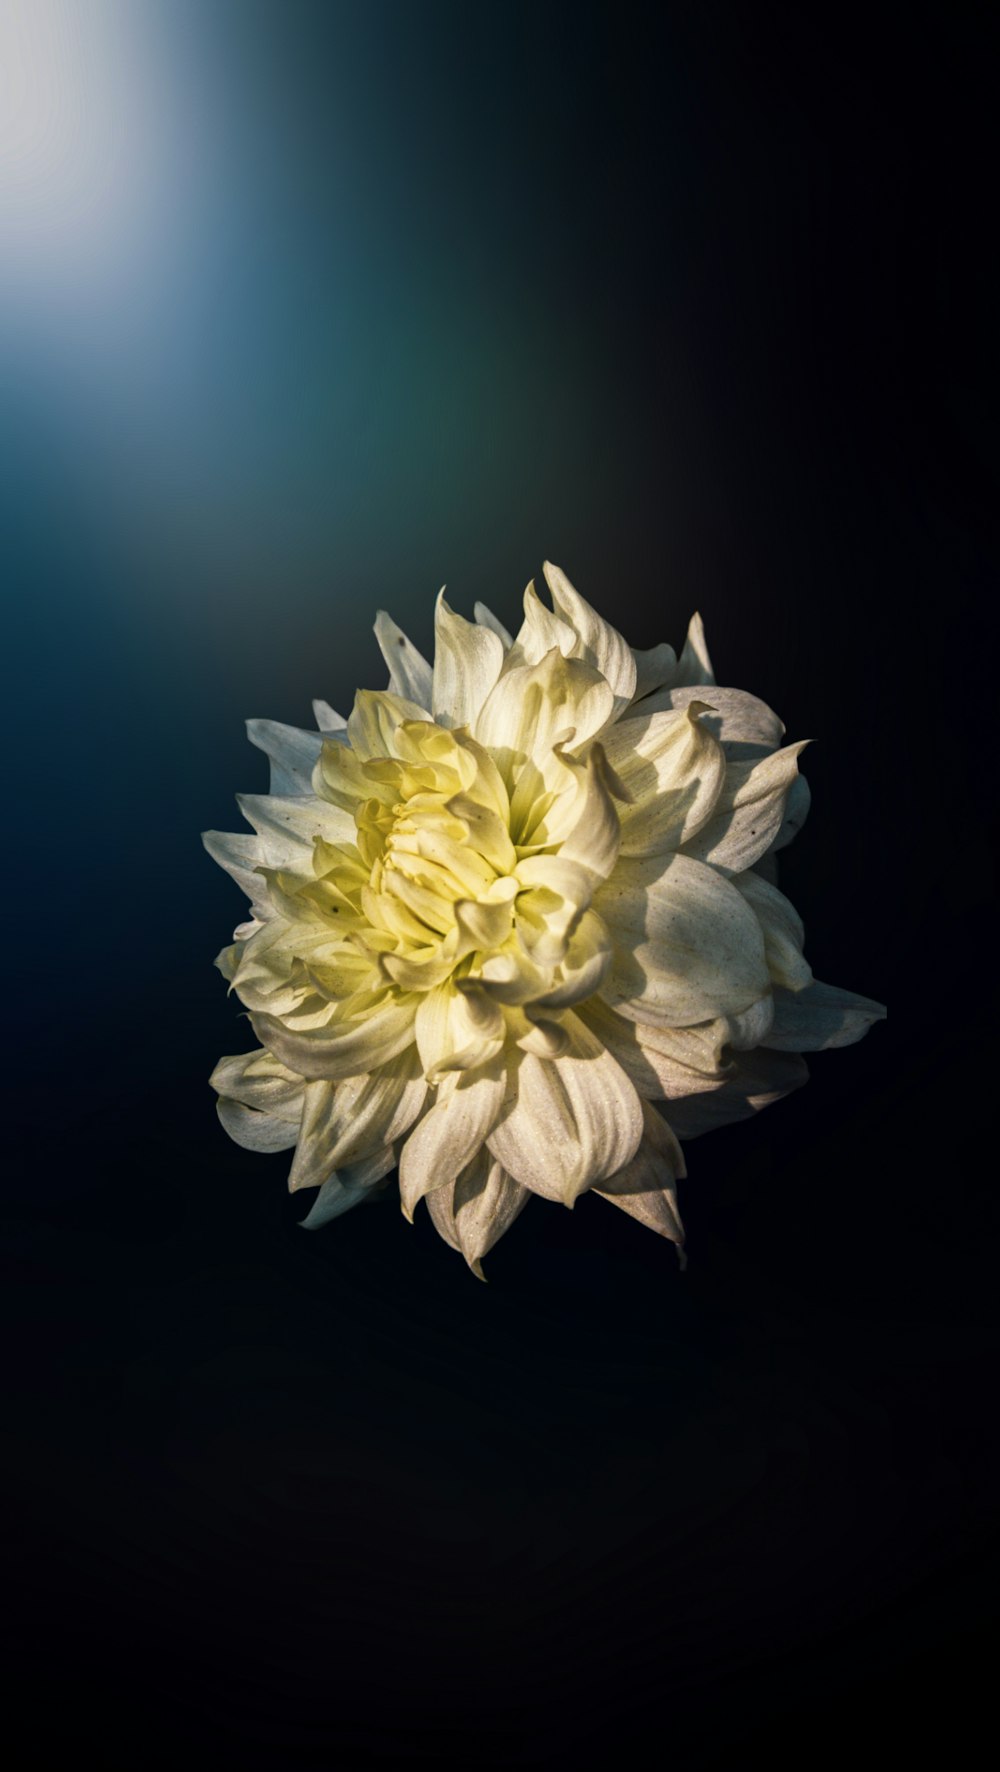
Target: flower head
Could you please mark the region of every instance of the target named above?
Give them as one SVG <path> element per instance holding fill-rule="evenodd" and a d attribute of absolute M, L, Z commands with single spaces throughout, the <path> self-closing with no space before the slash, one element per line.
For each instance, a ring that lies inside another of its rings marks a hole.
<path fill-rule="evenodd" d="M 751 694 L 716 686 L 698 615 L 679 658 L 667 644 L 638 653 L 547 563 L 550 609 L 528 585 L 523 623 L 515 638 L 480 604 L 471 623 L 437 598 L 433 668 L 384 613 L 374 627 L 391 676 L 386 692 L 360 691 L 347 722 L 317 701 L 317 732 L 251 720 L 248 735 L 271 759 L 270 793 L 238 797 L 254 835 L 205 834 L 206 847 L 250 897 L 252 913 L 216 962 L 248 1010 L 260 1048 L 219 1062 L 212 1078 L 224 1127 L 249 1149 L 292 1149 L 290 1189 L 320 1189 L 305 1224 L 316 1227 L 364 1198 L 397 1166 L 404 1214 L 425 1198 L 436 1228 L 481 1276 L 481 1259 L 534 1194 L 569 1206 L 591 1188 L 681 1247 L 676 1187 L 686 1170 L 678 1141 L 751 1113 L 806 1081 L 802 1052 L 856 1041 L 884 1011 L 876 1002 L 816 982 L 803 955 L 803 924 L 775 883 L 775 856 L 805 819 L 809 794 L 779 719 Z"/>

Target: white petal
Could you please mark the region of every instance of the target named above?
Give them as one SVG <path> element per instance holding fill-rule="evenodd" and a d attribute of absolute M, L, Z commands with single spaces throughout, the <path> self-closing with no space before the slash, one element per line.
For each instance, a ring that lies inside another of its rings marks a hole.
<path fill-rule="evenodd" d="M 750 868 L 772 846 L 784 818 L 788 794 L 798 770 L 798 757 L 808 741 L 800 741 L 759 760 L 728 763 L 721 793 L 710 821 L 684 847 L 684 854 L 727 873 L 737 873 Z"/>
<path fill-rule="evenodd" d="M 581 656 L 580 639 L 573 626 L 547 607 L 538 597 L 533 581 L 525 589 L 523 601 L 524 619 L 512 645 L 506 668 L 536 664 L 549 650 L 556 648 L 563 657 Z"/>
<path fill-rule="evenodd" d="M 462 981 L 462 990 L 451 979 L 420 996 L 414 1023 L 414 1031 L 422 1067 L 429 1081 L 435 1084 L 449 1071 L 469 1070 L 488 1061 L 500 1047 L 504 1033 L 503 1015 L 499 1006 L 471 982 Z"/>
<path fill-rule="evenodd" d="M 804 930 L 802 922 L 789 900 L 775 887 L 752 871 L 733 876 L 733 883 L 752 906 L 763 931 L 769 972 L 774 983 L 793 991 L 799 991 L 812 980 L 812 971 L 803 954 Z"/>
<path fill-rule="evenodd" d="M 405 1140 L 400 1161 L 400 1193 L 403 1213 L 411 1222 L 416 1203 L 427 1193 L 454 1180 L 482 1147 L 503 1105 L 505 1081 L 502 1061 L 498 1058 L 476 1072 L 449 1072 L 439 1087 L 436 1101 Z"/>
<path fill-rule="evenodd" d="M 549 759 L 554 743 L 561 741 L 578 748 L 598 733 L 612 716 L 613 696 L 608 684 L 592 667 L 577 659 L 565 659 L 555 647 L 536 664 L 516 667 L 504 673 L 492 690 L 476 722 L 475 737 L 491 751 L 505 781 L 510 785 L 512 766 L 528 757 Z"/>
<path fill-rule="evenodd" d="M 432 707 L 435 720 L 444 727 L 473 726 L 499 676 L 504 660 L 504 643 L 491 628 L 467 621 L 448 607 L 442 590 L 438 597 L 435 615 L 435 653 L 433 674 Z"/>
<path fill-rule="evenodd" d="M 463 1170 L 455 1182 L 427 1194 L 426 1200 L 433 1222 L 445 1241 L 462 1254 L 477 1278 L 484 1279 L 480 1260 L 502 1237 L 530 1199 L 530 1191 L 513 1180 L 487 1149 L 482 1149 Z"/>
<path fill-rule="evenodd" d="M 240 794 L 235 797 L 242 813 L 259 835 L 263 861 L 268 867 L 310 873 L 313 849 L 318 837 L 334 845 L 353 841 L 355 834 L 354 820 L 349 814 L 325 800 L 314 797 L 286 797 Z"/>
<path fill-rule="evenodd" d="M 556 611 L 571 625 L 579 637 L 581 657 L 596 668 L 609 683 L 615 699 L 615 713 L 620 713 L 631 701 L 636 689 L 637 672 L 636 661 L 632 651 L 620 633 L 602 618 L 577 592 L 561 570 L 550 562 L 544 562 L 543 569 Z"/>
<path fill-rule="evenodd" d="M 423 1108 L 428 1088 L 419 1068 L 415 1049 L 410 1047 L 387 1065 L 374 1072 L 334 1084 L 320 1079 L 307 1083 L 298 1144 L 288 1183 L 290 1191 L 321 1185 L 331 1172 L 342 1170 L 403 1137 Z"/>
<path fill-rule="evenodd" d="M 346 721 L 344 717 L 331 707 L 329 703 L 321 699 L 314 699 L 312 705 L 317 728 L 328 737 L 339 735 L 346 735 Z"/>
<path fill-rule="evenodd" d="M 202 833 L 202 841 L 208 853 L 236 882 L 249 900 L 255 915 L 265 921 L 273 914 L 266 881 L 260 873 L 253 871 L 264 863 L 263 847 L 256 835 L 208 831 Z"/>
<path fill-rule="evenodd" d="M 632 1159 L 642 1135 L 642 1111 L 637 1093 L 622 1069 L 579 1018 L 570 1012 L 562 1022 L 570 1038 L 566 1054 L 552 1061 L 516 1049 L 509 1057 L 508 1097 L 502 1117 L 489 1136 L 489 1148 L 510 1174 L 533 1192 L 571 1207 L 583 1190 L 615 1173 Z"/>
<path fill-rule="evenodd" d="M 301 1120 L 305 1083 L 303 1078 L 290 1070 L 263 1047 L 247 1053 L 220 1059 L 211 1075 L 210 1086 L 221 1095 L 245 1106 L 262 1110 L 297 1127 Z"/>
<path fill-rule="evenodd" d="M 250 1015 L 251 1023 L 258 1038 L 291 1069 L 310 1079 L 322 1078 L 336 1080 L 369 1072 L 394 1058 L 412 1041 L 414 1006 L 412 998 L 400 1002 L 389 1002 L 356 1022 L 345 1023 L 326 1031 L 295 1033 L 275 1016 L 260 1012 Z"/>
<path fill-rule="evenodd" d="M 429 715 L 432 695 L 432 668 L 423 656 L 386 612 L 379 610 L 374 627 L 375 636 L 390 673 L 389 688 L 395 693 L 415 702 Z"/>
<path fill-rule="evenodd" d="M 643 1108 L 644 1136 L 632 1161 L 595 1191 L 662 1236 L 682 1247 L 684 1240 L 683 1226 L 678 1212 L 676 1182 L 687 1174 L 684 1158 L 675 1134 L 656 1110 L 644 1101 Z"/>
<path fill-rule="evenodd" d="M 679 659 L 673 682 L 675 688 L 691 685 L 715 684 L 715 678 L 705 639 L 704 626 L 700 614 L 696 612 L 690 619 L 685 644 Z"/>
<path fill-rule="evenodd" d="M 611 971 L 601 995 L 627 1019 L 679 1027 L 742 1011 L 770 991 L 763 937 L 754 913 L 739 892 L 716 871 L 681 855 L 645 860 L 620 860 L 609 882 L 595 896 L 594 907 L 608 924 L 615 946 Z"/>
<path fill-rule="evenodd" d="M 221 1123 L 231 1138 L 245 1149 L 262 1152 L 275 1152 L 289 1148 L 295 1144 L 298 1135 L 296 1126 L 287 1120 L 223 1097 L 216 1102 L 217 1113 Z"/>
<path fill-rule="evenodd" d="M 850 1045 L 861 1039 L 873 1023 L 886 1017 L 887 1012 L 884 1006 L 873 1000 L 814 980 L 803 989 L 797 991 L 775 990 L 775 1022 L 762 1043 L 769 1049 L 791 1052 L 813 1051 Z"/>
<path fill-rule="evenodd" d="M 322 1186 L 310 1211 L 300 1223 L 301 1228 L 316 1230 L 367 1198 L 371 1197 L 380 1181 L 396 1166 L 396 1153 L 394 1147 L 387 1147 L 331 1175 Z"/>
<path fill-rule="evenodd" d="M 708 709 L 701 717 L 705 728 L 719 740 L 728 759 L 736 761 L 747 761 L 766 754 L 780 747 L 785 728 L 778 716 L 761 700 L 741 690 L 712 685 L 696 684 L 685 687 L 670 686 L 652 695 L 632 710 L 635 715 L 661 711 L 680 711 L 696 700 L 705 704 Z"/>
<path fill-rule="evenodd" d="M 705 704 L 693 700 L 687 710 L 624 718 L 606 732 L 603 742 L 611 765 L 631 795 L 631 801 L 619 807 L 623 856 L 643 856 L 672 852 L 701 829 L 709 819 L 722 791 L 726 770 L 724 753 L 700 716 Z"/>
<path fill-rule="evenodd" d="M 673 681 L 676 673 L 677 660 L 674 648 L 665 642 L 647 650 L 632 649 L 636 664 L 636 684 L 633 699 L 633 704 Z"/>
<path fill-rule="evenodd" d="M 321 751 L 324 740 L 322 732 L 300 729 L 265 719 L 251 719 L 246 722 L 247 733 L 251 742 L 269 757 L 271 764 L 269 793 L 273 795 L 308 795 L 312 793 L 312 773 Z"/>
<path fill-rule="evenodd" d="M 513 644 L 512 636 L 506 628 L 487 606 L 478 600 L 474 605 L 474 615 L 477 623 L 492 630 L 501 640 L 507 652 Z"/>
<path fill-rule="evenodd" d="M 617 798 L 629 792 L 609 764 L 602 744 L 594 743 L 588 750 L 585 762 L 564 753 L 559 756 L 561 764 L 574 777 L 575 793 L 561 797 L 558 807 L 546 821 L 546 836 L 559 844 L 559 859 L 578 864 L 586 870 L 595 886 L 609 876 L 618 857 L 621 838 L 621 819 L 630 808 Z"/>
<path fill-rule="evenodd" d="M 716 1088 L 721 1076 L 731 1070 L 731 1064 L 713 1070 L 702 1063 L 701 1068 L 684 1062 L 676 1053 L 676 1036 L 689 1031 L 644 1026 L 627 1020 L 596 997 L 580 1006 L 578 1013 L 614 1057 L 633 1083 L 642 1099 L 652 1101 L 681 1097 Z M 711 1026 L 728 1029 L 729 1021 L 719 1021 Z"/>
<path fill-rule="evenodd" d="M 719 1127 L 747 1118 L 801 1086 L 808 1080 L 808 1071 L 803 1059 L 796 1054 L 759 1050 L 738 1055 L 733 1074 L 714 1089 L 671 1099 L 664 1110 L 674 1131 L 681 1140 L 688 1140 Z"/>

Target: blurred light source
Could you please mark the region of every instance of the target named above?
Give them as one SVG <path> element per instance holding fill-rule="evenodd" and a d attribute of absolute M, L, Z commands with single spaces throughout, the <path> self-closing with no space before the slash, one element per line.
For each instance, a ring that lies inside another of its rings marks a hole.
<path fill-rule="evenodd" d="M 124 4 L 124 0 L 4 0 L 0 8 L 0 246 L 7 292 L 58 299 L 79 293 L 81 284 L 117 275 L 149 224 L 150 187 L 156 188 L 164 164 L 152 41 L 156 10 Z"/>

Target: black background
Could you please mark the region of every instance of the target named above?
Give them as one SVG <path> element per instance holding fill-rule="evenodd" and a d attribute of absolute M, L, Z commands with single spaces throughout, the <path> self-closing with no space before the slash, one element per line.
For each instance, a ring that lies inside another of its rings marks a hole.
<path fill-rule="evenodd" d="M 470 491 L 464 429 L 449 454 L 465 609 L 478 594 L 514 624 L 519 589 L 548 553 L 635 644 L 680 639 L 691 607 L 703 609 L 719 678 L 760 693 L 812 747 L 805 760 L 814 806 L 781 879 L 805 919 L 816 975 L 888 1002 L 891 1019 L 854 1049 L 815 1057 L 809 1087 L 758 1118 L 688 1146 L 686 1273 L 667 1246 L 594 1197 L 569 1214 L 537 1202 L 473 1280 L 420 1213 L 411 1229 L 390 1201 L 361 1209 L 313 1237 L 284 1189 L 286 1158 L 253 1157 L 224 1139 L 204 1082 L 218 1055 L 245 1042 L 211 958 L 242 913 L 234 889 L 197 850 L 199 828 L 232 825 L 231 792 L 264 785 L 238 715 L 305 719 L 311 693 L 348 702 L 356 682 L 381 683 L 366 625 L 383 601 L 427 643 L 432 592 L 449 573 L 447 519 L 412 532 L 420 570 L 335 591 L 318 616 L 295 578 L 337 585 L 343 521 L 288 565 L 272 629 L 255 601 L 251 636 L 167 670 L 148 627 L 75 673 L 100 560 L 86 501 L 68 512 L 43 472 L 45 426 L 25 420 L 12 579 L 28 664 L 16 687 L 30 739 L 32 865 L 19 873 L 9 964 L 23 989 L 11 1034 L 16 1167 L 8 1301 L 9 1659 L 30 1728 L 20 1765 L 92 1746 L 104 1765 L 171 1764 L 196 1749 L 216 1764 L 543 1763 L 681 1756 L 689 1766 L 813 1763 L 818 1752 L 963 1751 L 978 1698 L 974 1651 L 991 1621 L 995 1482 L 992 1176 L 961 1135 L 992 1074 L 985 1014 L 992 806 L 986 616 L 996 586 L 990 90 L 985 28 L 945 10 L 666 8 L 376 8 L 365 52 L 373 135 L 385 133 L 383 188 L 413 189 L 418 243 L 461 239 L 470 325 L 496 274 L 516 317 L 518 281 L 540 296 L 570 387 L 600 386 L 593 445 L 576 452 L 572 414 L 546 396 L 517 416 L 523 447 L 502 434 Z M 246 9 L 323 164 L 322 58 L 334 15 L 321 7 Z M 231 614 L 224 568 L 189 541 L 187 564 Z M 475 381 L 467 428 L 488 430 L 500 367 Z M 322 260 L 323 203 L 309 225 Z"/>

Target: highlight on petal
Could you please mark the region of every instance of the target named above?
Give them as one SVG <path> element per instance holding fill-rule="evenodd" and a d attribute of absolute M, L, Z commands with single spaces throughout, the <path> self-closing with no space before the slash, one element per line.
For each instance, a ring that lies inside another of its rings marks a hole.
<path fill-rule="evenodd" d="M 550 562 L 544 562 L 543 572 L 553 600 L 554 609 L 573 630 L 579 639 L 573 654 L 595 667 L 611 688 L 617 713 L 628 706 L 636 691 L 637 668 L 634 654 L 619 632 L 601 617 L 578 593 L 561 570 Z"/>
<path fill-rule="evenodd" d="M 648 697 L 633 709 L 634 716 L 647 716 L 655 712 L 680 712 L 698 701 L 703 706 L 699 722 L 721 745 L 728 761 L 750 761 L 778 749 L 785 732 L 784 724 L 763 701 L 738 689 L 698 684 L 685 687 L 671 685 Z"/>
<path fill-rule="evenodd" d="M 728 763 L 721 791 L 710 820 L 684 847 L 684 854 L 729 874 L 748 870 L 775 842 L 784 820 L 789 793 L 798 771 L 798 758 L 808 741 L 800 741 L 759 760 Z"/>
<path fill-rule="evenodd" d="M 513 1180 L 487 1149 L 482 1149 L 465 1167 L 454 1181 L 425 1195 L 432 1220 L 443 1240 L 462 1255 L 477 1278 L 484 1279 L 482 1259 L 507 1231 L 531 1198 L 530 1190 Z"/>
<path fill-rule="evenodd" d="M 504 661 L 504 642 L 490 627 L 468 621 L 448 607 L 442 590 L 438 598 L 435 617 L 436 648 L 433 671 L 432 706 L 435 720 L 447 728 L 462 726 L 472 727 L 499 675 Z"/>
<path fill-rule="evenodd" d="M 414 1207 L 424 1195 L 453 1181 L 482 1148 L 502 1108 L 504 1097 L 504 1069 L 501 1061 L 497 1059 L 473 1072 L 451 1072 L 443 1078 L 435 1101 L 406 1140 L 400 1160 L 400 1194 L 403 1213 L 412 1222 Z"/>
<path fill-rule="evenodd" d="M 503 624 L 486 605 L 478 601 L 474 605 L 474 616 L 477 623 L 492 630 L 500 638 L 506 653 L 510 650 L 513 644 L 512 636 Z"/>
<path fill-rule="evenodd" d="M 390 674 L 389 688 L 392 692 L 418 704 L 426 713 L 430 713 L 432 694 L 432 671 L 429 663 L 386 612 L 379 610 L 374 626 L 375 636 Z"/>
<path fill-rule="evenodd" d="M 619 721 L 607 734 L 604 743 L 609 762 L 630 795 L 620 812 L 622 855 L 638 857 L 673 852 L 702 829 L 710 817 L 723 789 L 727 764 L 721 747 L 702 720 L 711 711 L 708 705 L 694 700 L 682 711 L 630 717 Z"/>
<path fill-rule="evenodd" d="M 205 832 L 203 843 L 251 905 L 215 961 L 262 1044 L 254 1051 L 221 1059 L 211 1076 L 221 1125 L 244 1149 L 291 1152 L 288 1189 L 317 1191 L 303 1226 L 312 1230 L 386 1191 L 395 1168 L 405 1217 L 425 1198 L 435 1227 L 481 1279 L 483 1258 L 534 1195 L 568 1206 L 591 1188 L 682 1250 L 677 1188 L 685 1170 L 679 1140 L 755 1113 L 806 1080 L 802 1052 L 853 1043 L 885 1012 L 878 1003 L 816 982 L 803 952 L 803 922 L 776 882 L 776 856 L 802 826 L 810 796 L 778 715 L 745 690 L 716 686 L 700 617 L 692 617 L 679 659 L 668 643 L 638 651 L 548 562 L 541 594 L 529 583 L 516 636 L 481 602 L 469 622 L 438 596 L 432 664 L 384 612 L 374 630 L 389 671 L 388 689 L 358 689 L 347 721 L 325 701 L 314 701 L 315 732 L 257 718 L 246 729 L 271 766 L 269 793 L 237 796 L 249 833 Z"/>
<path fill-rule="evenodd" d="M 569 1011 L 563 1023 L 569 1037 L 567 1050 L 558 1060 L 549 1060 L 518 1050 L 509 1056 L 507 1090 L 503 1113 L 489 1135 L 489 1148 L 510 1175 L 531 1191 L 571 1207 L 583 1190 L 615 1173 L 632 1159 L 642 1134 L 642 1112 L 638 1094 L 618 1064 L 576 1015 Z"/>
<path fill-rule="evenodd" d="M 690 619 L 685 644 L 680 656 L 674 680 L 674 687 L 679 688 L 692 685 L 715 684 L 715 677 L 706 642 L 703 620 L 697 611 Z"/>

